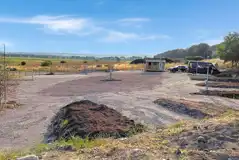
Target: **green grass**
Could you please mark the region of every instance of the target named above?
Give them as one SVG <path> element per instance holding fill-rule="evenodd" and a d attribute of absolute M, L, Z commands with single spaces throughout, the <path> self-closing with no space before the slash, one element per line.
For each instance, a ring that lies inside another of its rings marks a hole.
<path fill-rule="evenodd" d="M 77 150 L 85 148 L 89 148 L 89 149 L 94 147 L 99 146 L 105 143 L 104 140 L 97 139 L 95 140 L 89 140 L 88 138 L 84 139 L 77 137 L 72 137 L 72 138 L 66 141 L 67 140 L 63 140 L 63 139 L 50 144 L 39 144 L 34 147 L 30 149 L 22 150 L 11 150 L 1 151 L 0 154 L 0 160 L 7 160 L 16 159 L 16 158 L 31 154 L 38 155 L 45 152 L 57 149 L 58 147 L 71 146 Z"/>
<path fill-rule="evenodd" d="M 185 126 L 184 128 L 185 124 L 185 122 L 181 121 L 181 122 L 176 123 L 170 126 L 162 132 L 164 136 L 165 135 L 168 136 L 172 136 L 177 135 L 181 133 L 185 130 Z"/>

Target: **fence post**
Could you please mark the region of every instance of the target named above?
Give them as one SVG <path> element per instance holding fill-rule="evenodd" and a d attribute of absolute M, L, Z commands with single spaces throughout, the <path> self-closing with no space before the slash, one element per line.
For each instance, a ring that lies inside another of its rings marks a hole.
<path fill-rule="evenodd" d="M 34 77 L 34 68 L 32 71 L 32 82 L 34 80 L 33 75 Z"/>

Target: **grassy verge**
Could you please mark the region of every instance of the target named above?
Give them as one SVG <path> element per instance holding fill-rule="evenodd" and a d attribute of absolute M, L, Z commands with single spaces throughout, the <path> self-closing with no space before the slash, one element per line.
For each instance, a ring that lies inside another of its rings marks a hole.
<path fill-rule="evenodd" d="M 212 156 L 210 152 L 197 149 L 193 147 L 193 143 L 197 141 L 196 137 L 190 135 L 198 135 L 202 134 L 206 135 L 210 137 L 211 132 L 206 133 L 207 129 L 203 130 L 201 129 L 209 126 L 214 129 L 217 134 L 219 127 L 225 128 L 229 126 L 233 129 L 238 129 L 239 125 L 239 111 L 229 110 L 219 116 L 212 118 L 200 120 L 186 121 L 182 121 L 169 126 L 165 128 L 160 129 L 155 132 L 146 132 L 126 138 L 122 139 L 103 138 L 99 138 L 92 140 L 87 139 L 83 139 L 75 137 L 68 141 L 62 140 L 56 142 L 52 144 L 41 144 L 31 149 L 23 151 L 13 151 L 9 152 L 5 151 L 0 153 L 0 160 L 14 159 L 17 157 L 29 154 L 44 155 L 44 160 L 50 160 L 53 156 L 55 160 L 56 159 L 62 159 L 66 158 L 75 159 L 89 159 L 116 158 L 131 159 L 137 157 L 141 159 L 158 159 L 162 158 L 167 159 L 190 159 L 195 156 L 201 158 L 204 156 L 208 157 Z M 223 150 L 223 147 L 218 149 L 213 149 L 213 153 L 217 153 L 219 151 L 225 153 L 229 155 L 233 155 L 233 151 L 228 148 Z M 181 139 L 186 137 L 189 144 L 188 147 L 180 148 Z M 72 151 L 63 151 L 59 150 L 59 146 L 62 147 L 67 146 L 71 146 L 75 149 Z M 231 142 L 224 142 L 226 146 L 226 144 L 231 144 Z M 180 154 L 177 154 L 178 149 L 180 149 Z"/>

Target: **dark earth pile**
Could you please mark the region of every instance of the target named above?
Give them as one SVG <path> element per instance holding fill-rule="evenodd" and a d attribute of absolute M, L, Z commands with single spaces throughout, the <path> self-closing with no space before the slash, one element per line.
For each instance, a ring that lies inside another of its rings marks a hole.
<path fill-rule="evenodd" d="M 180 99 L 182 100 L 173 100 L 162 98 L 160 98 L 156 100 L 153 102 L 167 109 L 181 114 L 185 114 L 191 117 L 198 119 L 202 119 L 206 117 L 211 117 L 222 114 L 227 108 L 222 106 L 215 106 L 214 104 L 208 103 L 197 102 L 193 101 L 186 100 Z"/>
<path fill-rule="evenodd" d="M 237 82 L 208 82 L 208 87 L 217 88 L 233 88 L 238 89 L 239 87 L 239 83 Z M 206 86 L 205 82 L 202 82 L 195 85 L 199 86 L 203 86 L 202 87 Z"/>
<path fill-rule="evenodd" d="M 193 126 L 193 128 L 188 131 L 182 133 L 170 139 L 171 142 L 175 142 L 179 147 L 180 151 L 182 149 L 188 149 L 198 151 L 192 154 L 194 158 L 205 159 L 216 159 L 221 158 L 222 160 L 231 158 L 232 159 L 234 158 L 233 157 L 237 160 L 239 159 L 239 121 L 234 121 L 234 122 L 227 124 L 217 124 L 211 123 L 201 124 L 198 126 Z M 221 157 L 226 157 L 225 159 Z M 203 152 L 198 152 L 201 151 Z"/>
<path fill-rule="evenodd" d="M 212 90 L 207 90 L 209 91 L 205 90 L 201 90 L 200 92 L 193 93 L 191 94 L 202 95 L 214 96 L 227 97 L 225 98 L 239 99 L 239 91 L 228 91 Z"/>
<path fill-rule="evenodd" d="M 211 116 L 210 115 L 199 110 L 192 108 L 188 107 L 186 104 L 170 100 L 162 98 L 161 99 L 157 99 L 157 100 L 153 102 L 157 104 L 158 104 L 163 107 L 172 111 L 183 114 L 189 115 L 189 116 L 194 118 L 201 119 L 207 117 Z"/>
<path fill-rule="evenodd" d="M 106 106 L 101 104 L 99 105 L 90 101 L 86 100 L 74 102 L 60 109 L 60 111 L 53 118 L 48 128 L 48 132 L 46 133 L 45 138 L 46 142 L 50 142 L 64 138 L 64 139 L 68 139 L 74 136 L 78 136 L 84 138 L 89 137 L 87 138 L 104 137 L 124 137 L 134 133 L 143 131 L 143 126 L 139 124 L 135 124 L 135 122 L 122 115 L 117 111 Z"/>

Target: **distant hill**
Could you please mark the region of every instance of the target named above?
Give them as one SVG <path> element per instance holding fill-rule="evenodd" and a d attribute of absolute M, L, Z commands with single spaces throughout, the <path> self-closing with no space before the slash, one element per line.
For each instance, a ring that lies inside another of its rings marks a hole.
<path fill-rule="evenodd" d="M 205 57 L 205 58 L 209 56 L 210 57 L 211 57 L 216 54 L 216 46 L 218 45 L 209 46 L 208 44 L 204 43 L 199 43 L 201 44 L 194 45 L 188 48 L 184 49 L 177 49 L 171 50 L 158 54 L 153 57 L 158 58 L 162 57 L 173 58 L 185 58 L 187 56 L 198 56 Z"/>
<path fill-rule="evenodd" d="M 90 55 L 84 54 L 78 54 L 72 55 L 65 53 L 47 53 L 31 52 L 33 53 L 27 52 L 7 52 L 6 55 L 7 57 L 11 57 L 34 58 L 48 58 L 65 59 L 71 59 L 88 60 L 98 60 L 115 61 L 130 61 L 138 59 L 139 59 L 143 58 L 139 56 L 104 56 L 98 57 L 100 56 L 95 56 L 88 54 Z M 0 56 L 4 55 L 2 54 L 4 53 L 0 52 Z"/>

